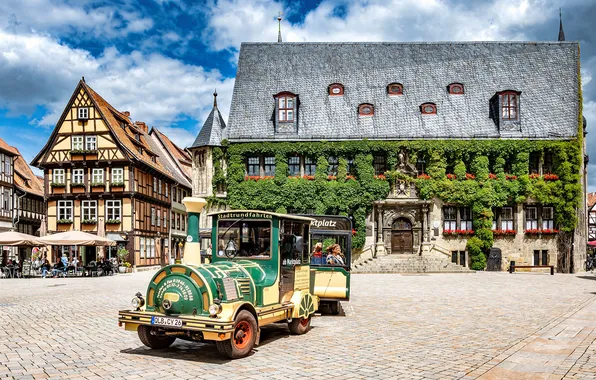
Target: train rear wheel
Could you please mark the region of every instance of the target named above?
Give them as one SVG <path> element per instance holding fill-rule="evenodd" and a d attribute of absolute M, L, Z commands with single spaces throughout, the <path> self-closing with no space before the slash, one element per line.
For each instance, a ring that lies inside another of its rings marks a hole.
<path fill-rule="evenodd" d="M 245 310 L 241 310 L 238 314 L 235 320 L 234 327 L 234 331 L 231 339 L 224 341 L 216 341 L 218 351 L 228 356 L 229 358 L 234 359 L 246 357 L 251 352 L 254 347 L 257 335 L 257 323 L 253 315 L 249 312 Z"/>
<path fill-rule="evenodd" d="M 301 335 L 307 332 L 310 326 L 311 318 L 309 315 L 308 317 L 304 318 L 301 317 L 292 319 L 292 321 L 288 323 L 288 326 L 291 333 L 295 335 Z"/>
<path fill-rule="evenodd" d="M 151 327 L 149 326 L 142 325 L 138 327 L 138 334 L 139 338 L 144 345 L 150 348 L 155 349 L 163 349 L 168 347 L 173 344 L 176 339 L 175 337 L 166 336 L 162 337 L 151 334 Z"/>

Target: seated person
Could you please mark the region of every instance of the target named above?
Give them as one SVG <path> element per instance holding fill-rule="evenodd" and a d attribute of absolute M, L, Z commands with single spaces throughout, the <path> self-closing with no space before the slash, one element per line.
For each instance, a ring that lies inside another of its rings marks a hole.
<path fill-rule="evenodd" d="M 338 265 L 342 266 L 345 265 L 345 259 L 346 258 L 341 255 L 341 248 L 338 244 L 334 244 L 328 247 L 327 264 L 334 265 Z"/>
<path fill-rule="evenodd" d="M 311 255 L 312 259 L 311 258 L 311 263 L 314 264 L 319 265 L 317 264 L 322 264 L 322 259 L 323 251 L 322 253 L 323 245 L 321 242 L 315 244 L 313 251 Z"/>
<path fill-rule="evenodd" d="M 42 278 L 46 278 L 46 276 L 47 272 L 51 269 L 51 265 L 49 261 L 46 258 L 41 265 L 40 267 L 42 271 Z"/>
<path fill-rule="evenodd" d="M 64 272 L 64 271 L 66 267 L 63 261 L 59 258 L 55 264 L 54 263 L 54 268 L 52 272 L 52 276 L 55 277 L 57 276 L 59 272 Z"/>

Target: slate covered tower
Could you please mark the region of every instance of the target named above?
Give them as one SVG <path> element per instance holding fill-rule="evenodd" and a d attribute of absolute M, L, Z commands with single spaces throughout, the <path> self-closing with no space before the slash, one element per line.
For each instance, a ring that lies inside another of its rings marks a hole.
<path fill-rule="evenodd" d="M 192 197 L 208 198 L 213 196 L 220 197 L 226 197 L 225 190 L 222 186 L 216 187 L 212 185 L 215 170 L 218 165 L 224 171 L 223 162 L 220 158 L 217 164 L 214 163 L 214 148 L 222 148 L 221 142 L 226 125 L 217 105 L 217 92 L 215 91 L 213 95 L 213 107 L 203 126 L 193 144 L 188 148 L 192 157 Z M 206 216 L 208 212 L 207 208 L 201 215 L 200 226 L 208 226 Z"/>

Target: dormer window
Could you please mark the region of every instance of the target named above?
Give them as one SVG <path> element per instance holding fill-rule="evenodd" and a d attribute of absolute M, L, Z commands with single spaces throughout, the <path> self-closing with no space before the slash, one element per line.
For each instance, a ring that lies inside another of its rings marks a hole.
<path fill-rule="evenodd" d="M 358 112 L 360 116 L 373 116 L 374 114 L 374 107 L 372 104 L 364 103 L 365 104 L 360 104 L 358 108 Z"/>
<path fill-rule="evenodd" d="M 288 92 L 281 92 L 275 95 L 274 94 L 275 104 L 274 117 L 276 128 L 276 133 L 297 133 L 297 125 L 296 121 L 297 117 L 298 99 L 298 95 Z"/>
<path fill-rule="evenodd" d="M 387 86 L 387 91 L 388 95 L 403 95 L 403 85 L 398 83 L 392 83 Z"/>
<path fill-rule="evenodd" d="M 87 120 L 88 118 L 89 113 L 89 109 L 85 107 L 81 108 L 78 108 L 78 119 L 81 120 Z"/>
<path fill-rule="evenodd" d="M 423 114 L 436 114 L 437 112 L 436 104 L 432 103 L 425 103 L 420 106 L 420 112 Z"/>
<path fill-rule="evenodd" d="M 339 96 L 344 94 L 344 87 L 343 85 L 338 83 L 334 83 L 334 84 L 329 85 L 328 90 L 328 94 L 331 96 Z"/>
<path fill-rule="evenodd" d="M 452 83 L 447 86 L 448 92 L 450 94 L 459 95 L 464 94 L 464 88 L 463 84 L 459 83 Z"/>
<path fill-rule="evenodd" d="M 519 92 L 510 91 L 506 91 L 499 94 L 500 98 L 501 114 L 501 120 L 506 121 L 517 121 L 519 118 Z"/>

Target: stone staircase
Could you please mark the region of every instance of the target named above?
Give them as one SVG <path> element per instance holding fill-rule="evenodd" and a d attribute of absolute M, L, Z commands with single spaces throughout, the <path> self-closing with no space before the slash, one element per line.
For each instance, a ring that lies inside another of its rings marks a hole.
<path fill-rule="evenodd" d="M 460 265 L 451 262 L 450 258 L 440 255 L 419 256 L 417 255 L 386 255 L 371 259 L 357 265 L 352 268 L 352 273 L 474 273 L 474 271 Z"/>

